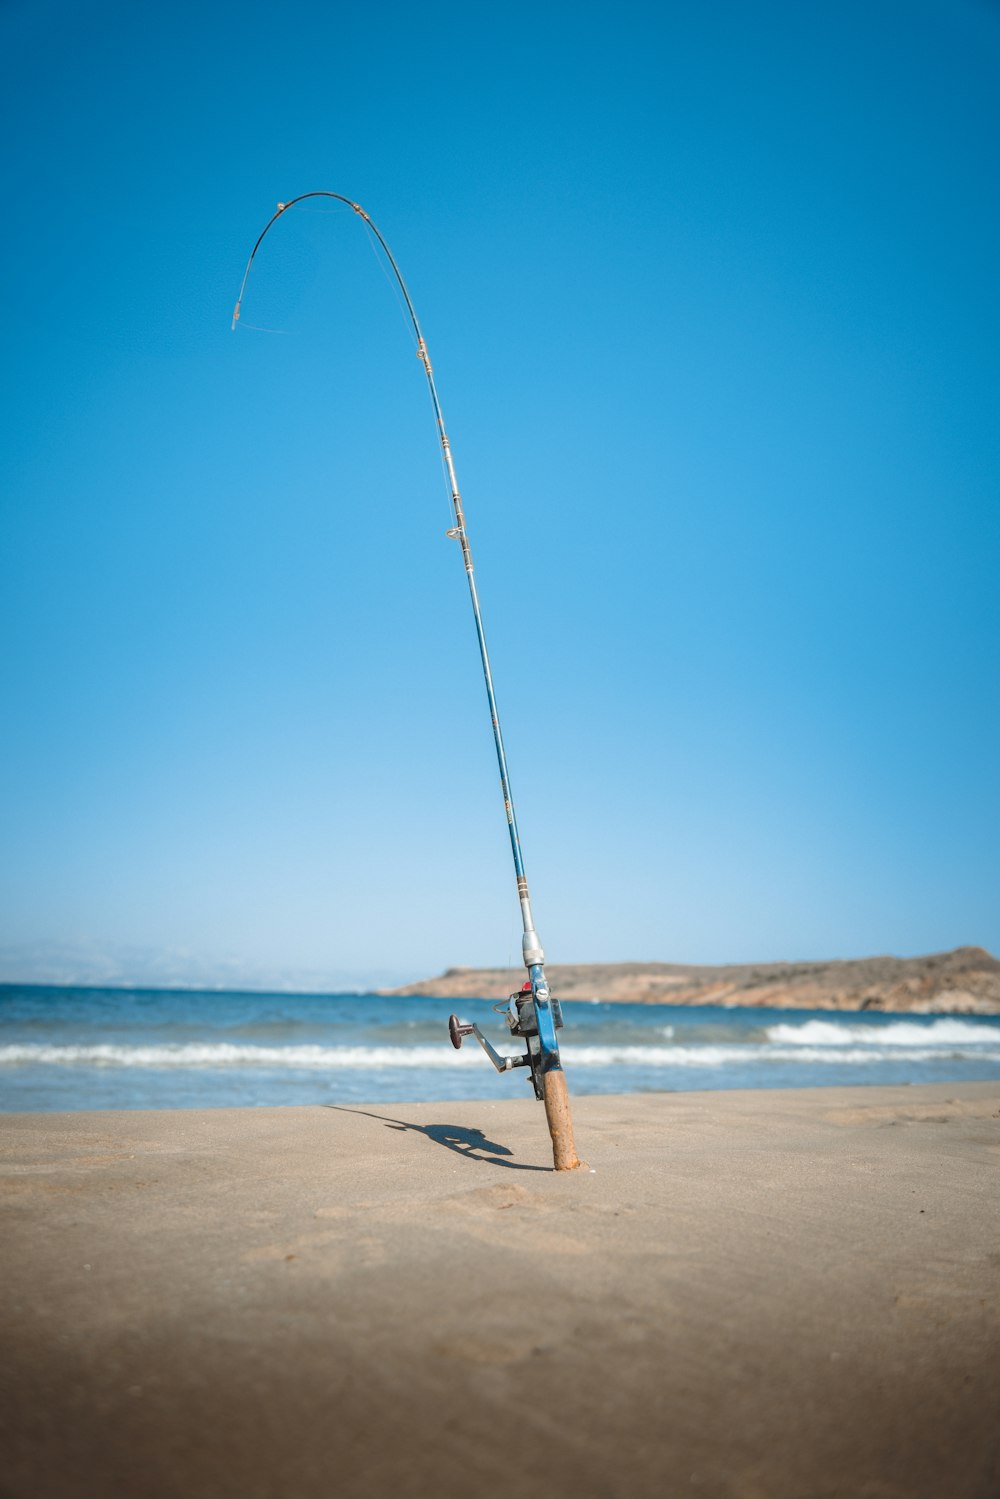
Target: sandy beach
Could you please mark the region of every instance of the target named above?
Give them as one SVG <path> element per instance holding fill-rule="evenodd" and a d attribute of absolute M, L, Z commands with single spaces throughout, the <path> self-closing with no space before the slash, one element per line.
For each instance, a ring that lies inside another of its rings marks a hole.
<path fill-rule="evenodd" d="M 542 1110 L 532 1101 L 2 1116 L 2 1493 L 11 1496 L 405 1496 L 564 1496 L 593 1499 L 700 1494 L 727 1499 L 995 1499 L 1000 1490 L 1000 1086 L 969 1083 L 941 1086 L 586 1097 L 574 1101 L 577 1142 L 589 1170 L 555 1175 Z"/>

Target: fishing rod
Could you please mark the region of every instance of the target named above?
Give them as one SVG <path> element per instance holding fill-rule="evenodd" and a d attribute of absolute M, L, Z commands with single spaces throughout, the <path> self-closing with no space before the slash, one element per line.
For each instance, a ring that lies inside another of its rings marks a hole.
<path fill-rule="evenodd" d="M 572 1170 L 581 1166 L 575 1147 L 567 1087 L 561 1061 L 557 1033 L 563 1022 L 558 1001 L 551 995 L 544 971 L 544 953 L 534 924 L 504 747 L 464 511 L 451 450 L 427 346 L 410 294 L 396 261 L 380 231 L 360 204 L 329 190 L 301 194 L 277 207 L 250 252 L 233 315 L 232 326 L 236 330 L 252 265 L 265 236 L 282 215 L 297 204 L 312 198 L 332 199 L 345 205 L 360 217 L 377 242 L 401 292 L 416 341 L 416 351 L 427 380 L 449 485 L 455 524 L 445 535 L 459 542 L 470 595 L 490 712 L 523 926 L 522 953 L 528 977 L 521 990 L 495 1009 L 503 1012 L 510 1034 L 525 1042 L 526 1051 L 520 1058 L 500 1055 L 476 1024 L 462 1024 L 454 1014 L 449 1018 L 449 1036 L 457 1049 L 468 1035 L 474 1036 L 499 1072 L 527 1067 L 536 1097 L 544 1103 L 556 1170 Z"/>

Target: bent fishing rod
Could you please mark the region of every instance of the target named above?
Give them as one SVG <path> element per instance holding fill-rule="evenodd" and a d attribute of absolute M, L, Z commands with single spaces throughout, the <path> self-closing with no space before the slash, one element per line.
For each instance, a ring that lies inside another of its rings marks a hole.
<path fill-rule="evenodd" d="M 459 542 L 470 595 L 490 713 L 523 926 L 522 952 L 528 978 L 521 990 L 495 1009 L 502 1011 L 510 1034 L 525 1042 L 526 1052 L 517 1058 L 499 1054 L 476 1024 L 462 1024 L 454 1014 L 449 1019 L 449 1036 L 457 1049 L 466 1036 L 473 1035 L 499 1072 L 527 1067 L 536 1097 L 544 1103 L 556 1170 L 572 1170 L 581 1166 L 575 1147 L 567 1087 L 561 1061 L 557 1032 L 563 1025 L 559 1003 L 551 994 L 544 974 L 544 953 L 534 924 L 507 764 L 463 504 L 458 485 L 453 457 L 427 346 L 410 294 L 396 261 L 377 226 L 358 203 L 331 191 L 314 191 L 279 204 L 251 250 L 231 323 L 236 330 L 251 269 L 262 243 L 271 228 L 291 207 L 313 198 L 331 199 L 345 205 L 361 218 L 379 246 L 401 292 L 428 385 L 450 491 L 455 523 L 446 536 Z"/>

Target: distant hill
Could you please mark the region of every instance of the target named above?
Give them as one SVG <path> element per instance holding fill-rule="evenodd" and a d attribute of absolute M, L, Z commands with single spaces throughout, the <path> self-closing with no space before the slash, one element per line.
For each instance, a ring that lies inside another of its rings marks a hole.
<path fill-rule="evenodd" d="M 1000 961 L 980 947 L 962 947 L 946 953 L 903 959 L 888 956 L 815 962 L 706 966 L 647 963 L 553 965 L 546 970 L 554 993 L 562 1000 L 599 1000 L 614 1002 L 851 1010 L 875 1009 L 890 1012 L 1000 1014 Z M 400 995 L 500 999 L 521 986 L 523 970 L 450 968 L 441 976 L 383 992 Z"/>

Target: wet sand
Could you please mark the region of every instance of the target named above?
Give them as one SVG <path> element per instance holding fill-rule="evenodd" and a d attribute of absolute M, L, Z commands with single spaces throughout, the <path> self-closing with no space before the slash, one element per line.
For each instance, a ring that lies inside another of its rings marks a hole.
<path fill-rule="evenodd" d="M 506 1499 L 669 1499 L 686 1493 L 730 1499 L 997 1499 L 1000 1483 L 1000 1084 L 594 1097 L 574 1101 L 577 1144 L 593 1171 L 553 1174 L 543 1111 L 532 1100 L 357 1107 L 2 1116 L 0 1493 L 11 1496 L 219 1496 L 353 1499 L 506 1495 Z"/>

